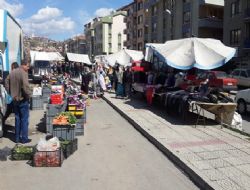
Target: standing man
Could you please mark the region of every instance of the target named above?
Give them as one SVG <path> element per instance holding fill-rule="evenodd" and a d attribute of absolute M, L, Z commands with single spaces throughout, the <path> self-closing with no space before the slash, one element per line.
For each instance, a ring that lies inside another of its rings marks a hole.
<path fill-rule="evenodd" d="M 15 139 L 16 143 L 28 143 L 31 141 L 28 137 L 29 114 L 29 100 L 31 93 L 31 91 L 29 87 L 28 76 L 29 63 L 25 60 L 23 60 L 20 67 L 12 71 L 9 76 L 9 82 L 10 86 L 8 90 L 13 99 L 14 110 L 15 116 Z"/>
<path fill-rule="evenodd" d="M 7 105 L 7 109 L 5 114 L 3 118 L 3 122 L 4 132 L 7 130 L 5 124 L 5 122 L 10 115 L 12 112 L 13 114 L 13 101 L 9 102 Z M 10 82 L 9 78 L 9 74 L 6 78 L 5 83 L 5 88 L 8 89 L 10 88 L 9 85 L 10 87 L 9 80 Z M 17 62 L 13 62 L 11 65 L 11 71 L 12 71 L 17 68 L 19 67 L 19 66 Z M 10 94 L 9 92 L 8 90 L 8 94 Z"/>

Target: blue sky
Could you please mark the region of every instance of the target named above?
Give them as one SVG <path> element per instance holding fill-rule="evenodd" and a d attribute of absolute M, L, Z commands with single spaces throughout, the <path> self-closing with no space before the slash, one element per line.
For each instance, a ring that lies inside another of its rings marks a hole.
<path fill-rule="evenodd" d="M 132 2 L 134 0 L 0 0 L 0 8 L 8 10 L 18 21 L 22 26 L 25 33 L 31 35 L 48 37 L 52 39 L 58 40 L 62 40 L 67 39 L 73 36 L 83 33 L 83 25 L 89 21 L 93 18 L 97 16 L 104 16 L 108 14 L 113 10 L 119 8 Z"/>

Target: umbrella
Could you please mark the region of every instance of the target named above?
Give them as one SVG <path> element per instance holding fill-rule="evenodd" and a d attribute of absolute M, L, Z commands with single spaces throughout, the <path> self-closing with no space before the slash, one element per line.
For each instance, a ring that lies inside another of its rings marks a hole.
<path fill-rule="evenodd" d="M 236 51 L 234 48 L 228 47 L 224 45 L 221 41 L 213 39 L 207 38 L 198 38 L 194 37 L 188 38 L 168 41 L 163 44 L 146 44 L 146 54 L 145 59 L 149 62 L 154 54 L 162 61 L 166 63 L 170 66 L 178 69 L 185 70 L 190 69 L 194 67 L 205 70 L 212 69 L 222 66 L 226 63 L 235 55 Z"/>
<path fill-rule="evenodd" d="M 131 66 L 131 62 L 134 61 L 142 60 L 144 57 L 142 52 L 141 51 L 137 51 L 133 50 L 123 49 L 116 53 L 105 56 L 107 57 L 105 58 L 109 65 L 113 67 L 116 63 L 121 65 L 124 66 Z"/>

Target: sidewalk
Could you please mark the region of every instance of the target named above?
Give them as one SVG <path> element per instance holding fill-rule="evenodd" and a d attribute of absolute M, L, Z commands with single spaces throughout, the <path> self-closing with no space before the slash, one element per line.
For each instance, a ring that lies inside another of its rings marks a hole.
<path fill-rule="evenodd" d="M 250 143 L 249 138 L 225 128 L 221 129 L 219 125 L 212 123 L 206 126 L 198 126 L 194 129 L 194 124 L 184 125 L 177 118 L 169 117 L 163 110 L 159 111 L 153 110 L 146 105 L 145 101 L 134 98 L 131 100 L 116 99 L 114 94 L 105 93 L 104 98 L 107 102 L 130 122 L 139 131 L 150 141 L 166 155 L 192 179 L 201 189 L 236 190 L 250 189 Z"/>

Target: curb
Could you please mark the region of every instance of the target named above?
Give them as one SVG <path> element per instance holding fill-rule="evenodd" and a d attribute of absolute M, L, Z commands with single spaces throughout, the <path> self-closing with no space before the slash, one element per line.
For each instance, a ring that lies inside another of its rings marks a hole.
<path fill-rule="evenodd" d="M 104 96 L 101 97 L 115 110 L 131 124 L 137 130 L 145 137 L 158 149 L 166 156 L 168 157 L 170 161 L 171 161 L 187 175 L 194 183 L 194 184 L 198 186 L 198 188 L 205 190 L 215 190 L 209 184 L 196 173 L 182 161 L 181 160 L 180 158 L 175 155 L 168 149 L 162 144 L 159 142 L 152 136 L 139 125 L 131 118 L 122 111 Z"/>

